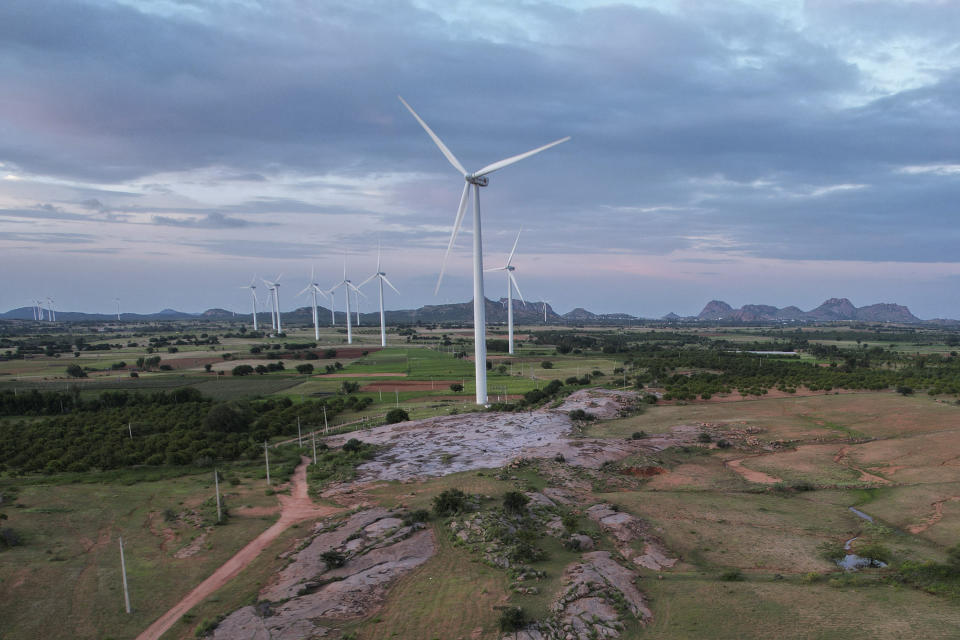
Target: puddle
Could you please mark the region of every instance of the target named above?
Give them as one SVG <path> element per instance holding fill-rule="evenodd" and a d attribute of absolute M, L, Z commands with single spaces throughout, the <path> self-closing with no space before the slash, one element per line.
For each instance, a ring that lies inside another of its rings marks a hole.
<path fill-rule="evenodd" d="M 888 565 L 881 561 L 863 557 L 857 555 L 852 553 L 847 553 L 842 560 L 837 560 L 837 565 L 847 571 L 854 571 L 861 568 L 882 568 Z M 849 507 L 849 510 L 857 516 L 872 523 L 874 522 L 873 517 L 853 507 Z M 860 536 L 856 536 L 846 541 L 844 545 L 844 549 L 849 552 L 852 547 L 852 543 Z"/>

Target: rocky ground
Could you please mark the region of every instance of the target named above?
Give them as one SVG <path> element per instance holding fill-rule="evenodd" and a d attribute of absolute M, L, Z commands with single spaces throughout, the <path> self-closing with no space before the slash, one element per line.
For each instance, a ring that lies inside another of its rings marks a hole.
<path fill-rule="evenodd" d="M 419 523 L 406 524 L 398 515 L 379 508 L 358 511 L 342 521 L 318 523 L 316 533 L 302 549 L 290 556 L 290 562 L 270 585 L 261 590 L 258 604 L 240 608 L 221 621 L 213 634 L 215 639 L 291 640 L 326 636 L 330 630 L 320 623 L 319 619 L 348 619 L 368 615 L 382 604 L 390 584 L 429 559 L 436 550 L 432 530 Z"/>

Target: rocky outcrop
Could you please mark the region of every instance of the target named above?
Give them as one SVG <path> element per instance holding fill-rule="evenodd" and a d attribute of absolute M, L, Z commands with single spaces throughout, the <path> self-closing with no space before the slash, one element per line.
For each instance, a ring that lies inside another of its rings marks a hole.
<path fill-rule="evenodd" d="M 715 300 L 708 303 L 695 319 L 712 321 L 721 320 L 740 322 L 811 321 L 819 322 L 846 321 L 916 323 L 923 322 L 911 313 L 907 307 L 892 303 L 880 303 L 857 308 L 846 298 L 830 298 L 813 310 L 805 312 L 795 306 L 790 306 L 779 309 L 773 306 L 749 304 L 735 310 L 725 302 Z"/>
<path fill-rule="evenodd" d="M 669 553 L 644 522 L 631 514 L 616 509 L 610 504 L 597 504 L 587 509 L 586 513 L 588 517 L 596 522 L 614 538 L 618 550 L 623 556 L 637 565 L 656 571 L 673 567 L 678 559 L 670 557 Z M 643 540 L 643 551 L 637 551 L 633 543 L 637 540 Z"/>
<path fill-rule="evenodd" d="M 392 582 L 428 560 L 436 550 L 433 531 L 418 524 L 405 525 L 403 519 L 380 508 L 357 512 L 340 523 L 333 523 L 322 529 L 303 549 L 292 555 L 290 564 L 281 571 L 277 579 L 261 591 L 259 605 L 242 608 L 227 616 L 214 631 L 214 638 L 223 640 L 240 638 L 289 639 L 324 637 L 330 630 L 315 621 L 319 619 L 347 619 L 368 615 L 384 602 L 387 589 Z"/>

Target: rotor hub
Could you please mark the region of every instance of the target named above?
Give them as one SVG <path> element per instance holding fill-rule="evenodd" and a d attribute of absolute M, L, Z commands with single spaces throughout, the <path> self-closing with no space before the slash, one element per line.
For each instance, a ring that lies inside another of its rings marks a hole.
<path fill-rule="evenodd" d="M 466 181 L 471 184 L 482 187 L 488 186 L 490 180 L 485 176 L 473 177 L 475 176 L 466 176 Z"/>

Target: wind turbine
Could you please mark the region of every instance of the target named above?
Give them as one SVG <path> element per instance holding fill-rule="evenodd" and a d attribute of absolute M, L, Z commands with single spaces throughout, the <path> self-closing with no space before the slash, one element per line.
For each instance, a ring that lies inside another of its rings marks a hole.
<path fill-rule="evenodd" d="M 241 288 L 249 289 L 251 291 L 252 299 L 253 330 L 258 332 L 257 317 L 257 308 L 256 286 L 255 284 L 256 276 L 254 276 L 250 284 Z"/>
<path fill-rule="evenodd" d="M 479 195 L 481 187 L 487 186 L 489 181 L 487 175 L 547 149 L 567 141 L 570 137 L 565 137 L 529 151 L 493 163 L 469 174 L 459 161 L 438 137 L 403 98 L 398 96 L 401 102 L 419 123 L 453 167 L 459 171 L 466 181 L 464 187 L 449 243 L 443 261 L 435 293 L 438 293 L 445 269 L 446 262 L 456 238 L 465 213 L 471 188 L 473 186 L 473 271 L 476 404 L 487 405 L 486 365 L 485 302 L 483 287 L 482 243 Z"/>
<path fill-rule="evenodd" d="M 116 308 L 116 313 L 118 322 L 121 322 L 120 309 L 120 300 L 119 298 L 115 298 Z"/>
<path fill-rule="evenodd" d="M 343 280 L 326 292 L 333 298 L 333 294 L 338 288 L 343 287 L 345 291 L 345 297 L 346 303 L 345 310 L 347 333 L 347 340 L 348 344 L 352 344 L 352 331 L 350 313 L 351 315 L 350 296 L 351 289 L 359 293 L 359 289 L 347 279 L 346 270 L 346 256 L 344 259 Z"/>
<path fill-rule="evenodd" d="M 314 326 L 315 328 L 315 340 L 319 341 L 319 316 L 317 300 L 317 295 L 318 293 L 325 298 L 327 298 L 326 294 L 315 281 L 314 268 L 311 266 L 311 275 L 310 282 L 298 295 L 302 295 L 308 292 L 312 292 L 313 302 L 312 309 Z"/>
<path fill-rule="evenodd" d="M 276 330 L 277 334 L 282 333 L 279 303 L 279 293 L 280 283 L 279 281 L 283 274 L 279 274 L 273 283 L 264 279 L 264 283 L 270 288 L 273 294 L 273 301 L 276 318 Z"/>
<path fill-rule="evenodd" d="M 517 247 L 522 229 L 518 233 L 515 242 L 504 267 L 487 269 L 486 272 L 505 271 L 507 276 L 508 336 L 508 353 L 514 355 L 514 336 L 513 303 L 512 294 L 514 287 L 524 305 L 526 305 L 512 271 L 516 270 L 511 263 Z"/>
<path fill-rule="evenodd" d="M 386 277 L 386 273 L 381 270 L 381 256 L 380 247 L 378 246 L 377 268 L 376 272 L 361 283 L 358 288 L 362 287 L 375 278 L 378 280 L 379 308 L 380 312 L 381 346 L 386 348 L 385 317 L 383 299 L 383 284 L 385 283 L 397 293 L 399 292 Z"/>
<path fill-rule="evenodd" d="M 54 304 L 54 300 L 48 296 L 47 298 L 49 313 L 51 317 L 50 319 L 55 322 L 56 320 L 56 314 Z"/>

